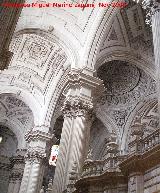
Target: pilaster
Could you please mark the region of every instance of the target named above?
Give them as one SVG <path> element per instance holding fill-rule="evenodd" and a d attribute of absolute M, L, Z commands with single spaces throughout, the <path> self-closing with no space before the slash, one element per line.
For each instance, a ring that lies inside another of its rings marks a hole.
<path fill-rule="evenodd" d="M 135 173 L 130 174 L 128 180 L 128 193 L 144 193 L 144 180 L 143 173 L 139 172 L 135 172 Z"/>

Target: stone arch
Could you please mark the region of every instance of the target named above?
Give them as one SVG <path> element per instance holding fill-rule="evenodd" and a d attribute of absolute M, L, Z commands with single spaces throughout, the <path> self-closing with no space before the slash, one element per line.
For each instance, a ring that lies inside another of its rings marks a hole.
<path fill-rule="evenodd" d="M 2 93 L 4 94 L 0 94 L 0 112 L 1 116 L 0 117 L 0 121 L 1 125 L 8 127 L 16 136 L 18 141 L 18 148 L 21 149 L 25 148 L 26 146 L 26 142 L 24 138 L 25 135 L 28 130 L 32 129 L 32 128 L 34 125 L 34 117 L 32 112 L 30 108 L 20 99 L 15 95 L 10 93 Z"/>
<path fill-rule="evenodd" d="M 103 9 L 98 12 L 97 17 L 94 22 L 90 31 L 90 35 L 88 41 L 86 41 L 86 45 L 85 50 L 84 49 L 85 54 L 81 62 L 82 63 L 83 63 L 85 64 L 83 65 L 92 70 L 94 70 L 94 68 L 96 61 L 96 57 L 99 51 L 100 47 L 100 45 L 104 36 L 104 34 L 109 24 L 114 17 L 118 10 L 116 8 L 110 7 L 107 10 Z"/>
<path fill-rule="evenodd" d="M 40 125 L 41 115 L 40 116 L 41 108 L 42 108 L 41 105 L 40 105 L 32 94 L 13 85 L 1 85 L 0 90 L 0 95 L 9 94 L 10 94 L 19 99 L 23 101 L 31 110 L 33 112 L 34 122 L 35 125 Z"/>
<path fill-rule="evenodd" d="M 129 5 L 121 11 L 116 10 L 114 14 L 112 14 L 108 11 L 101 21 L 101 25 L 103 23 L 103 31 L 101 28 L 101 33 L 98 33 L 98 27 L 96 32 L 94 40 L 92 42 L 92 46 L 89 48 L 94 50 L 89 52 L 88 53 L 88 59 L 85 58 L 87 65 L 95 70 L 106 60 L 110 60 L 118 58 L 121 60 L 135 61 L 140 68 L 144 66 L 145 70 L 150 73 L 150 72 L 155 76 L 153 63 L 154 65 L 153 49 L 152 40 L 152 36 L 145 24 L 144 13 L 142 10 L 141 5 L 134 2 L 129 2 Z M 134 9 L 138 14 L 136 19 L 140 20 L 138 24 L 133 20 Z M 109 19 L 106 24 L 102 22 L 108 17 Z M 136 31 L 139 27 L 140 31 Z M 132 27 L 132 23 L 133 25 L 135 27 Z M 137 27 L 136 25 L 141 25 Z"/>
<path fill-rule="evenodd" d="M 126 140 L 124 136 L 125 136 L 129 127 L 131 122 L 130 118 L 132 117 L 137 105 L 140 104 L 144 104 L 146 100 L 148 100 L 151 98 L 156 98 L 156 83 L 150 74 L 139 68 L 137 68 L 137 65 L 132 64 L 132 63 L 120 60 L 113 60 L 107 62 L 100 66 L 97 72 L 97 76 L 103 80 L 105 88 L 104 92 L 98 101 L 97 107 L 100 115 L 105 118 L 109 117 L 115 128 L 119 142 L 120 150 L 123 152 L 125 148 L 123 142 L 124 144 Z"/>
<path fill-rule="evenodd" d="M 10 51 L 12 51 L 15 55 L 12 60 L 9 68 L 6 72 L 5 78 L 8 74 L 12 73 L 13 69 L 17 70 L 20 67 L 25 70 L 22 72 L 17 71 L 17 77 L 13 77 L 12 85 L 16 84 L 16 87 L 20 90 L 27 90 L 28 94 L 34 98 L 35 103 L 34 105 L 39 107 L 34 108 L 33 112 L 35 115 L 35 126 L 42 125 L 50 126 L 50 121 L 51 115 L 53 111 L 49 112 L 52 107 L 52 100 L 58 97 L 56 93 L 60 91 L 56 88 L 58 87 L 62 93 L 62 91 L 59 85 L 62 84 L 63 79 L 69 71 L 70 68 L 74 66 L 77 62 L 77 57 L 75 51 L 65 42 L 55 35 L 51 34 L 46 31 L 38 29 L 25 29 L 18 32 L 16 32 L 11 43 L 10 47 Z M 29 44 L 29 48 L 33 51 L 33 46 L 35 46 L 37 50 L 39 48 L 34 45 L 44 42 L 45 46 L 46 46 L 42 52 L 46 51 L 47 58 L 45 55 L 45 61 L 37 59 L 38 63 L 37 63 L 31 59 L 28 61 L 29 65 L 28 70 L 26 69 L 26 65 L 24 61 L 20 61 L 26 57 L 26 61 L 29 56 L 25 56 L 26 53 L 31 54 L 29 51 L 23 52 L 22 44 L 26 43 L 25 44 Z M 46 122 L 46 117 L 48 116 L 48 112 L 50 114 Z M 34 67 L 39 65 L 39 69 Z M 18 48 L 15 47 L 16 43 L 18 46 Z M 34 40 L 32 42 L 29 37 Z M 31 41 L 28 43 L 25 41 Z M 27 79 L 27 82 L 24 81 Z M 30 45 L 35 44 L 32 46 Z"/>

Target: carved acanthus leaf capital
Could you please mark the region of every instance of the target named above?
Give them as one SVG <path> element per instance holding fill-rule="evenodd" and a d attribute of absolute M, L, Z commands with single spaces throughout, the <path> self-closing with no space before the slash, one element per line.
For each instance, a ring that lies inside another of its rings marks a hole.
<path fill-rule="evenodd" d="M 64 104 L 62 108 L 63 109 L 61 109 L 64 115 L 64 116 L 71 117 L 84 116 L 93 114 L 92 113 L 93 106 L 92 102 L 86 101 L 79 98 L 71 97 L 67 98 L 66 99 L 64 102 Z"/>
<path fill-rule="evenodd" d="M 29 148 L 25 156 L 25 160 L 27 161 L 34 162 L 39 162 L 37 163 L 44 161 L 46 157 L 46 154 L 45 149 L 36 147 L 37 148 Z"/>
<path fill-rule="evenodd" d="M 31 130 L 27 132 L 25 136 L 25 138 L 27 142 L 40 140 L 45 141 L 50 141 L 53 137 L 53 135 L 49 133 L 44 132 L 39 130 L 34 130 L 36 131 L 33 130 Z"/>

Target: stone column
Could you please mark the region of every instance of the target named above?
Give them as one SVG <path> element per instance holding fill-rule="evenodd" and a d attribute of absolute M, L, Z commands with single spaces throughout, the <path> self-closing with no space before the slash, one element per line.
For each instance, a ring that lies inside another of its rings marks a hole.
<path fill-rule="evenodd" d="M 47 163 L 49 159 L 47 159 L 47 149 L 49 141 L 52 139 L 52 135 L 48 132 L 44 132 L 45 131 L 45 127 L 43 132 L 42 130 L 44 129 L 43 128 L 38 130 L 37 131 L 37 128 L 27 133 L 26 138 L 26 140 L 29 142 L 29 146 L 25 157 L 25 165 L 23 177 L 19 193 L 39 193 L 42 185 L 43 176 L 45 167 L 45 163 Z"/>
<path fill-rule="evenodd" d="M 93 90 L 95 91 L 98 85 L 99 85 L 103 82 L 96 78 L 78 71 L 72 71 L 68 76 L 68 80 L 65 92 L 64 92 L 66 97 L 64 103 L 64 107 L 63 105 L 62 111 L 64 115 L 64 120 L 61 137 L 59 153 L 58 157 L 53 186 L 54 193 L 61 193 L 66 191 L 69 180 L 70 173 L 75 163 L 77 166 L 77 174 L 80 175 L 83 163 L 87 155 L 89 143 L 90 134 L 91 118 L 91 111 L 93 107 L 93 103 L 92 99 L 93 95 Z"/>
<path fill-rule="evenodd" d="M 10 159 L 11 163 L 12 170 L 11 171 L 9 185 L 8 189 L 8 193 L 19 193 L 20 186 L 23 174 L 25 162 L 24 161 L 24 156 L 26 152 L 26 150 L 17 150 L 16 155 L 14 156 Z"/>
<path fill-rule="evenodd" d="M 153 38 L 154 54 L 155 62 L 155 67 L 157 79 L 158 96 L 159 110 L 160 113 L 160 50 L 159 52 L 160 48 L 160 1 L 158 0 L 145 0 L 142 2 L 142 6 L 145 10 L 146 9 L 147 14 L 146 17 L 146 22 L 150 24 L 151 24 L 152 28 Z"/>
<path fill-rule="evenodd" d="M 8 68 L 8 67 L 12 54 L 9 50 L 9 46 L 12 36 L 14 32 L 14 30 L 22 8 L 9 7 L 9 3 L 4 0 L 1 0 L 0 3 L 0 14 L 1 14 L 0 18 L 0 22 L 2 27 L 0 29 L 0 70 L 4 70 L 4 69 Z M 12 3 L 21 3 L 24 1 L 22 0 L 13 0 Z"/>

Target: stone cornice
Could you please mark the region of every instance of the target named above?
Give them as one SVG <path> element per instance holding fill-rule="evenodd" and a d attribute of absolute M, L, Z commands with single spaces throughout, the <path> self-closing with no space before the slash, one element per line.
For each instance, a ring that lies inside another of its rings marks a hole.
<path fill-rule="evenodd" d="M 79 189 L 84 186 L 94 185 L 95 183 L 101 185 L 99 186 L 110 184 L 114 185 L 113 184 L 117 185 L 115 184 L 126 184 L 127 182 L 127 178 L 120 172 L 114 171 L 110 171 L 112 172 L 106 172 L 100 175 L 96 176 L 90 176 L 83 178 L 79 179 L 75 184 L 76 189 Z"/>
<path fill-rule="evenodd" d="M 92 76 L 88 74 L 83 73 L 83 71 L 81 70 L 74 69 L 69 72 L 66 79 L 65 86 L 63 93 L 66 97 L 66 93 L 70 90 L 68 89 L 79 89 L 79 93 L 74 93 L 74 96 L 78 96 L 80 99 L 88 101 L 92 101 L 92 97 L 97 95 L 98 93 L 99 95 L 99 91 L 103 89 L 103 81 L 96 77 Z M 82 89 L 87 89 L 91 92 L 86 93 L 82 92 Z M 69 94 L 70 96 L 70 93 Z"/>
<path fill-rule="evenodd" d="M 96 88 L 102 84 L 103 82 L 103 81 L 96 77 L 92 76 L 88 74 L 83 73 L 83 71 L 81 70 L 74 69 L 70 71 L 68 75 L 67 81 L 66 82 L 66 86 L 71 83 L 75 84 L 78 83 L 83 86 L 84 85 L 89 86 L 91 88 Z"/>
<path fill-rule="evenodd" d="M 125 160 L 121 162 L 119 166 L 123 173 L 126 173 L 124 174 L 128 175 L 134 172 L 144 172 L 149 169 L 150 169 L 155 166 L 159 164 L 160 162 L 160 144 L 156 146 L 152 148 L 152 149 L 145 152 L 141 154 L 142 153 L 134 153 L 128 156 Z"/>
<path fill-rule="evenodd" d="M 64 115 L 67 116 L 80 116 L 86 114 L 91 114 L 91 112 L 93 108 L 93 98 L 98 95 L 98 94 L 103 87 L 103 81 L 89 74 L 85 73 L 81 70 L 77 70 L 75 69 L 70 71 L 66 80 L 65 88 L 63 92 L 64 97 L 65 95 L 64 103 L 63 107 L 61 109 Z"/>

